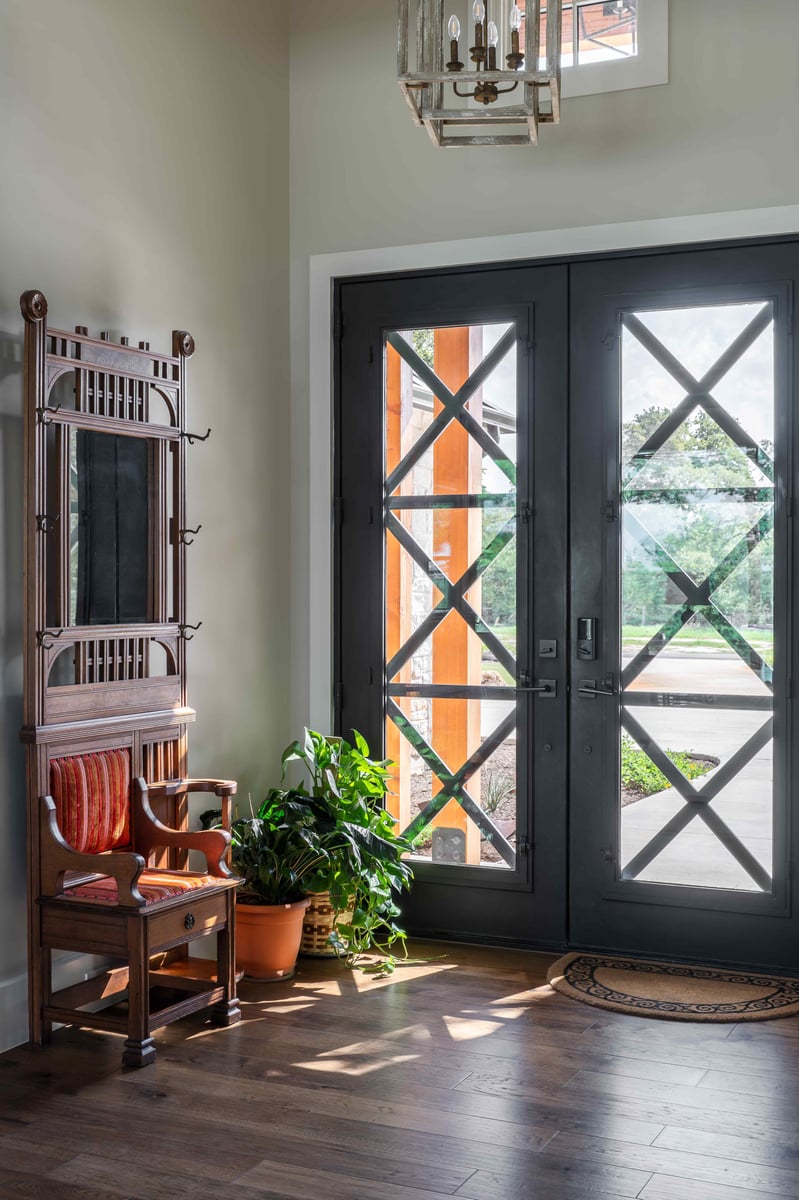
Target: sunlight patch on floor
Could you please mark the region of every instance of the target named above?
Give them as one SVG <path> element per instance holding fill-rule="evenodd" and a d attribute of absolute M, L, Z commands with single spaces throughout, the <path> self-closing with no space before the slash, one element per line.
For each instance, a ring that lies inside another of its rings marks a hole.
<path fill-rule="evenodd" d="M 399 1055 L 384 1058 L 376 1058 L 371 1061 L 358 1061 L 356 1057 L 352 1059 L 324 1057 L 310 1062 L 294 1062 L 293 1066 L 301 1069 L 332 1074 L 342 1074 L 354 1077 L 364 1076 L 386 1068 L 414 1061 L 420 1057 L 415 1054 Z"/>
<path fill-rule="evenodd" d="M 401 963 L 397 965 L 395 972 L 388 976 L 375 976 L 366 974 L 360 970 L 354 969 L 351 973 L 352 980 L 358 992 L 365 992 L 425 978 L 446 971 L 457 969 L 456 964 L 452 963 Z"/>
<path fill-rule="evenodd" d="M 503 1028 L 502 1022 L 474 1018 L 449 1016 L 443 1015 L 442 1019 L 452 1040 L 457 1041 L 473 1040 L 489 1036 Z"/>

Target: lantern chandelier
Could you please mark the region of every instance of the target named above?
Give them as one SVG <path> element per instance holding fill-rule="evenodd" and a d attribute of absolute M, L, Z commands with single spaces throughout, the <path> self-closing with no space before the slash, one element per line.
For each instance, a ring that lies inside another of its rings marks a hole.
<path fill-rule="evenodd" d="M 542 0 L 468 0 L 463 20 L 451 8 L 465 7 L 456 0 L 399 0 L 398 83 L 418 126 L 424 125 L 436 147 L 538 144 L 538 124 L 560 122 L 560 77 L 562 0 L 546 0 L 544 5 L 546 33 L 542 40 Z M 470 28 L 472 34 L 462 37 L 464 29 Z M 514 92 L 513 102 L 503 99 Z"/>

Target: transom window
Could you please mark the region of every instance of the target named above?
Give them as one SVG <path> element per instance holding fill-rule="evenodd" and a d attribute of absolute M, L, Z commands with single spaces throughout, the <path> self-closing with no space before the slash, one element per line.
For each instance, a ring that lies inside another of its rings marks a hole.
<path fill-rule="evenodd" d="M 567 0 L 563 6 L 562 47 L 562 95 L 566 98 L 668 83 L 668 0 Z M 543 5 L 541 20 L 541 37 L 545 40 L 547 13 Z"/>

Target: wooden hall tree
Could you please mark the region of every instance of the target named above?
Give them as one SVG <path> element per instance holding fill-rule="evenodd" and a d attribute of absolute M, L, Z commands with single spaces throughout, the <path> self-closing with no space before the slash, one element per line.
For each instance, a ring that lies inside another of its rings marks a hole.
<path fill-rule="evenodd" d="M 155 1058 L 153 1031 L 186 1014 L 210 1006 L 213 1022 L 227 1025 L 239 1019 L 234 970 L 235 886 L 226 862 L 230 835 L 222 831 L 188 832 L 188 794 L 194 790 L 220 796 L 227 826 L 235 782 L 187 778 L 187 729 L 194 716 L 186 698 L 186 642 L 192 636 L 186 613 L 186 546 L 191 539 L 185 516 L 186 441 L 186 368 L 195 346 L 189 333 L 174 331 L 171 354 L 153 353 L 148 345 L 91 338 L 81 325 L 73 332 L 47 327 L 47 303 L 41 292 L 26 292 L 20 301 L 25 324 L 25 595 L 24 723 L 21 734 L 27 759 L 30 1025 L 34 1042 L 48 1041 L 53 1023 L 77 1024 L 126 1034 L 124 1062 L 141 1067 Z M 52 951 L 92 952 L 112 962 L 93 979 L 52 992 Z M 217 963 L 188 958 L 188 943 L 210 932 L 217 933 Z M 205 855 L 205 872 L 187 870 L 190 849 Z"/>

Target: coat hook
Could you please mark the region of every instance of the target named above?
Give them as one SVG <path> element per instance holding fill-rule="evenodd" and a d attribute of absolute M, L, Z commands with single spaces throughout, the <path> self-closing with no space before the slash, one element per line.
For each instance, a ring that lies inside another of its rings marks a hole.
<path fill-rule="evenodd" d="M 190 445 L 196 441 L 204 442 L 208 439 L 212 431 L 210 427 L 209 427 L 205 435 L 193 434 L 183 431 L 181 432 L 181 436 L 187 439 Z"/>
<path fill-rule="evenodd" d="M 57 524 L 60 520 L 62 514 L 58 513 L 52 518 L 47 514 L 36 515 L 37 532 L 48 533 L 53 532 Z"/>
<path fill-rule="evenodd" d="M 38 646 L 46 651 L 52 649 L 56 640 L 62 636 L 65 630 L 62 628 L 57 631 L 51 631 L 45 630 L 36 632 L 36 638 Z M 52 638 L 50 642 L 45 641 L 48 637 Z"/>
<path fill-rule="evenodd" d="M 202 524 L 200 524 L 194 529 L 188 528 L 179 530 L 180 542 L 184 545 L 189 546 L 194 543 L 195 537 L 189 538 L 188 539 L 187 534 L 198 534 L 202 528 Z"/>
<path fill-rule="evenodd" d="M 62 404 L 59 404 L 54 407 L 38 407 L 36 411 L 40 421 L 44 425 L 52 424 L 54 416 L 62 409 Z M 48 413 L 49 415 L 49 419 L 47 419 Z"/>
<path fill-rule="evenodd" d="M 185 624 L 179 624 L 179 636 L 185 640 L 193 640 L 193 634 L 187 634 L 185 630 L 197 630 L 202 626 L 203 622 L 201 620 L 197 625 Z"/>

